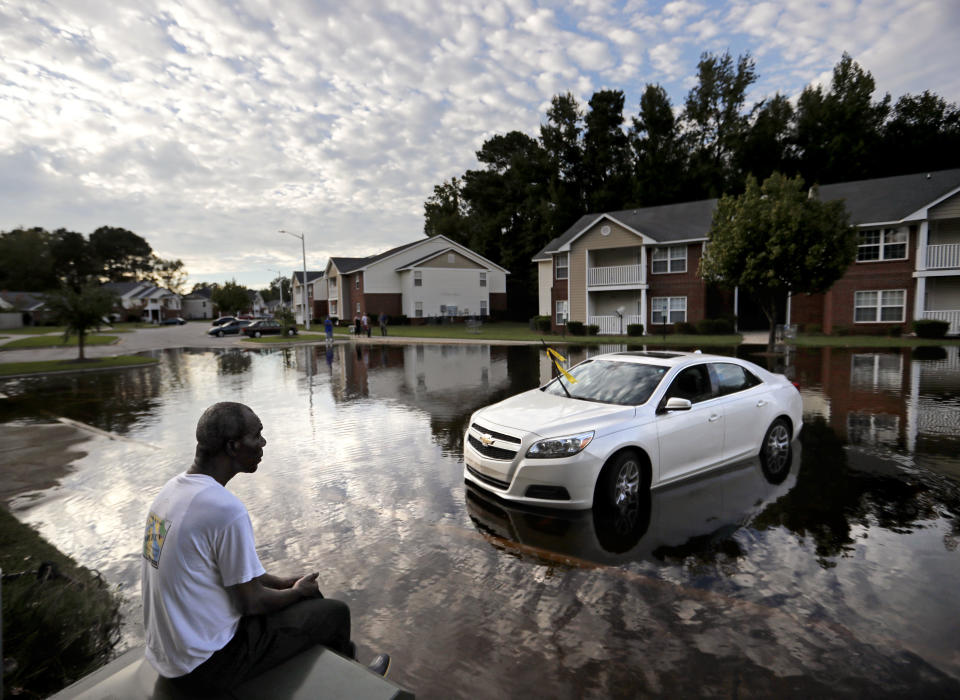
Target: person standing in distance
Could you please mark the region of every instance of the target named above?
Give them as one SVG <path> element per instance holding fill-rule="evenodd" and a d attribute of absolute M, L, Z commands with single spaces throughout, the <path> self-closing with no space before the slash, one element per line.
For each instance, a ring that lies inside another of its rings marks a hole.
<path fill-rule="evenodd" d="M 317 583 L 318 571 L 285 578 L 266 573 L 257 556 L 251 521 L 244 504 L 224 487 L 237 473 L 255 474 L 266 446 L 260 419 L 247 405 L 223 401 L 207 408 L 198 421 L 196 457 L 190 468 L 167 482 L 151 505 L 144 534 L 141 571 L 146 657 L 159 674 L 187 691 L 209 693 L 226 691 L 318 643 L 353 659 L 357 650 L 350 638 L 350 610 L 344 602 L 323 598 Z M 383 676 L 389 667 L 389 656 L 380 654 L 369 667 Z"/>

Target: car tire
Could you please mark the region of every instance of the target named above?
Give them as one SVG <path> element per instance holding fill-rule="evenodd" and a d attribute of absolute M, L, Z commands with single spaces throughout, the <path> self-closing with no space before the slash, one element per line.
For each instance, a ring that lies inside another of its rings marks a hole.
<path fill-rule="evenodd" d="M 639 454 L 633 450 L 624 450 L 607 462 L 600 474 L 595 493 L 595 507 L 622 509 L 629 504 L 637 501 L 642 490 L 649 488 L 649 483 L 644 471 L 644 465 Z"/>
<path fill-rule="evenodd" d="M 287 335 L 291 337 L 295 335 L 296 334 L 296 330 L 292 328 L 291 328 L 287 330 Z"/>
<path fill-rule="evenodd" d="M 761 467 L 765 477 L 770 483 L 777 484 L 782 483 L 788 474 L 791 461 L 791 442 L 792 436 L 789 423 L 783 418 L 778 418 L 770 426 L 766 432 L 761 446 L 760 455 Z"/>
<path fill-rule="evenodd" d="M 261 332 L 259 331 L 255 331 L 254 333 L 254 337 L 256 338 L 260 338 L 261 336 Z"/>
<path fill-rule="evenodd" d="M 224 332 L 222 330 L 218 330 L 217 335 L 217 337 L 221 338 L 224 336 Z"/>

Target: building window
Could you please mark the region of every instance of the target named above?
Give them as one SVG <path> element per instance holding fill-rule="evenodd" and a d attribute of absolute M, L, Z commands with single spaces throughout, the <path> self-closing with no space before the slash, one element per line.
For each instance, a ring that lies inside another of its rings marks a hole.
<path fill-rule="evenodd" d="M 655 274 L 672 273 L 682 273 L 687 271 L 687 246 L 669 246 L 671 247 L 654 248 L 652 252 L 651 272 Z"/>
<path fill-rule="evenodd" d="M 905 316 L 906 290 L 879 290 L 875 291 L 861 291 L 855 292 L 854 307 L 854 322 L 859 323 L 890 322 L 904 322 Z"/>
<path fill-rule="evenodd" d="M 564 252 L 565 253 L 559 253 L 554 256 L 555 270 L 555 280 L 566 280 L 568 277 L 568 253 Z"/>
<path fill-rule="evenodd" d="M 873 230 L 866 230 L 858 232 L 858 244 L 857 261 L 861 262 L 906 259 L 907 255 L 907 231 L 903 229 L 877 229 Z"/>
<path fill-rule="evenodd" d="M 359 302 L 357 302 L 356 307 L 356 314 L 359 315 L 360 315 L 361 311 L 361 306 Z"/>
<path fill-rule="evenodd" d="M 485 300 L 481 300 L 480 303 L 480 316 L 484 316 L 488 315 L 487 301 Z"/>
<path fill-rule="evenodd" d="M 651 299 L 651 323 L 655 325 L 660 324 L 682 322 L 686 322 L 686 315 L 687 297 L 655 297 Z"/>
<path fill-rule="evenodd" d="M 450 263 L 455 263 L 456 258 L 454 253 L 448 253 L 447 256 L 447 262 Z"/>
<path fill-rule="evenodd" d="M 557 325 L 565 325 L 568 317 L 568 300 L 557 300 L 555 308 L 555 321 Z"/>
<path fill-rule="evenodd" d="M 423 302 L 418 300 L 415 304 L 415 317 L 419 318 L 423 317 Z"/>
<path fill-rule="evenodd" d="M 487 285 L 487 273 L 485 272 L 480 272 L 480 287 L 486 287 Z"/>
<path fill-rule="evenodd" d="M 422 271 L 414 271 L 414 287 L 418 287 L 422 286 Z"/>

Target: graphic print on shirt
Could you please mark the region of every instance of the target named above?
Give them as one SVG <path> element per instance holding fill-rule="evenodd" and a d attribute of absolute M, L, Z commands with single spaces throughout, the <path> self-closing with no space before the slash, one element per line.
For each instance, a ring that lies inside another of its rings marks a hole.
<path fill-rule="evenodd" d="M 166 537 L 172 525 L 171 521 L 161 519 L 151 511 L 148 516 L 145 530 L 142 555 L 154 568 L 158 568 L 161 553 Z"/>

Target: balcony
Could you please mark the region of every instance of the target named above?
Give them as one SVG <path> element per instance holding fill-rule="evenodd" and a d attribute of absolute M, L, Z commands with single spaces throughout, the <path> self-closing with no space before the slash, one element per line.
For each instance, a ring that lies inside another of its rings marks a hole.
<path fill-rule="evenodd" d="M 931 270 L 960 268 L 960 243 L 955 244 L 929 245 L 926 247 L 925 264 L 925 269 Z"/>
<path fill-rule="evenodd" d="M 626 335 L 628 325 L 635 324 L 640 324 L 643 322 L 641 316 L 624 314 L 622 318 L 622 324 L 620 317 L 616 315 L 608 316 L 588 316 L 588 325 L 597 325 L 599 329 L 598 335 Z"/>
<path fill-rule="evenodd" d="M 592 267 L 588 269 L 587 287 L 591 289 L 600 288 L 635 287 L 646 283 L 642 265 L 634 264 L 603 267 Z"/>

